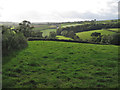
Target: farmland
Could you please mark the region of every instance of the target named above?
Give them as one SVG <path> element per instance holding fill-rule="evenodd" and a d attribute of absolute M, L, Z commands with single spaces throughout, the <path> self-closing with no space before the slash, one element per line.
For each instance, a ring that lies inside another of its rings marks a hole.
<path fill-rule="evenodd" d="M 62 28 L 74 26 L 83 25 L 81 24 L 70 24 L 64 25 L 63 23 Z"/>
<path fill-rule="evenodd" d="M 98 32 L 98 33 L 101 33 L 102 35 L 112 35 L 112 34 L 115 34 L 116 32 L 108 31 L 108 30 L 91 30 L 91 31 L 79 32 L 79 33 L 76 33 L 76 35 L 78 35 L 81 39 L 86 40 L 86 39 L 89 40 L 90 39 L 93 37 L 91 35 L 93 32 Z M 112 29 L 112 30 L 116 30 L 116 29 Z M 110 29 L 111 30 L 111 29 Z"/>
<path fill-rule="evenodd" d="M 101 45 L 77 43 L 65 42 L 45 41 L 29 41 L 28 44 L 29 44 L 28 48 L 25 49 L 12 54 L 9 56 L 3 58 L 3 87 L 12 88 L 92 88 L 104 88 L 102 87 L 110 88 L 114 88 L 118 87 L 118 58 L 118 46 L 112 45 Z"/>
<path fill-rule="evenodd" d="M 111 28 L 107 30 L 111 31 L 118 32 L 120 33 L 120 28 Z"/>
<path fill-rule="evenodd" d="M 120 34 L 118 31 L 117 25 L 114 21 L 108 20 L 106 21 L 94 21 L 88 22 L 90 21 L 82 22 L 59 23 L 39 24 L 33 24 L 34 28 L 30 25 L 29 21 L 24 21 L 20 24 L 19 28 L 14 28 L 3 26 L 3 45 L 2 47 L 4 54 L 2 62 L 3 62 L 3 68 L 2 72 L 3 82 L 3 88 L 118 88 L 119 85 L 118 80 L 118 62 L 119 56 L 118 49 L 120 44 L 117 39 Z M 111 34 L 113 41 L 106 36 Z M 91 39 L 91 38 L 94 40 L 90 42 L 86 41 Z M 96 36 L 93 34 L 97 32 Z M 30 37 L 31 41 L 28 41 Z M 38 39 L 40 41 L 34 41 Z M 61 42 L 65 40 L 67 42 Z M 109 23 L 114 23 L 113 25 Z M 93 36 L 97 38 L 92 38 Z M 92 42 L 95 44 L 90 44 Z M 108 23 L 110 24 L 103 24 Z"/>
<path fill-rule="evenodd" d="M 39 25 L 33 24 L 34 28 L 33 30 L 35 31 L 39 31 L 47 29 L 53 29 L 54 28 L 55 30 L 56 26 L 54 25 L 42 24 Z"/>

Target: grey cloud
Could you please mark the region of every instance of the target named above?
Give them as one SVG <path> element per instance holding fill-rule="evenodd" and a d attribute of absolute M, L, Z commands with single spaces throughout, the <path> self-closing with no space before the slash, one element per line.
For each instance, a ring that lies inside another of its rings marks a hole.
<path fill-rule="evenodd" d="M 115 2 L 111 1 L 107 2 L 107 5 L 108 9 L 104 8 L 106 9 L 102 8 L 99 13 L 94 13 L 91 11 L 87 11 L 83 13 L 81 13 L 78 11 L 73 11 L 61 13 L 58 13 L 60 17 L 64 18 L 68 18 L 75 19 L 73 18 L 87 19 L 117 19 L 118 17 L 117 12 L 118 14 L 118 5 L 117 0 L 113 1 Z M 119 7 L 120 9 L 120 6 Z"/>
<path fill-rule="evenodd" d="M 120 0 L 118 3 L 118 17 L 120 20 Z"/>
<path fill-rule="evenodd" d="M 73 19 L 77 18 L 84 19 L 99 19 L 97 20 L 102 19 L 116 19 L 117 17 L 117 15 L 113 12 L 112 11 L 109 13 L 103 12 L 105 13 L 99 13 L 95 14 L 97 13 L 92 13 L 92 11 L 86 11 L 85 13 L 81 13 L 73 11 L 74 12 L 67 12 L 63 14 L 58 14 L 63 18 L 68 18 Z"/>
<path fill-rule="evenodd" d="M 1 16 L 1 10 L 4 8 L 0 7 L 0 18 Z"/>
<path fill-rule="evenodd" d="M 28 12 L 20 13 L 21 14 L 17 15 L 18 17 L 16 18 L 21 19 L 25 19 L 32 20 L 30 19 L 34 20 L 38 20 L 40 18 L 40 14 L 36 11 L 26 11 Z"/>

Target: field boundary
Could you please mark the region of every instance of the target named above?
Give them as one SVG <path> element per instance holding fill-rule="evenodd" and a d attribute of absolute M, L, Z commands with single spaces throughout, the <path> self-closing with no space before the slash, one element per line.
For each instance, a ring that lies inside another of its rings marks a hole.
<path fill-rule="evenodd" d="M 107 45 L 108 44 L 95 43 L 88 42 L 82 41 L 78 41 L 68 40 L 64 40 L 52 39 L 28 39 L 28 41 L 53 41 L 66 42 L 71 42 L 78 43 L 82 43 L 95 44 L 103 45 Z M 112 44 L 111 43 L 111 45 L 112 45 Z"/>

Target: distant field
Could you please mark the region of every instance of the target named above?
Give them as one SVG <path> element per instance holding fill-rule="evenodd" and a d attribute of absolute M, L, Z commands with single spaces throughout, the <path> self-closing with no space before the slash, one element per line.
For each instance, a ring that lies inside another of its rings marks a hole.
<path fill-rule="evenodd" d="M 54 25 L 50 25 L 46 24 L 44 25 L 34 25 L 33 31 L 34 30 L 35 31 L 39 31 L 47 29 L 54 29 L 52 28 L 56 29 L 56 26 Z"/>
<path fill-rule="evenodd" d="M 91 38 L 91 34 L 94 32 L 98 32 L 102 34 L 102 35 L 106 35 L 110 34 L 111 35 L 117 33 L 115 32 L 104 30 L 91 30 L 93 31 L 88 31 L 76 33 L 77 37 L 78 36 L 83 40 L 89 39 L 88 40 Z"/>
<path fill-rule="evenodd" d="M 73 39 L 68 37 L 62 36 L 56 36 L 58 39 L 63 40 L 73 40 Z"/>
<path fill-rule="evenodd" d="M 107 30 L 118 32 L 120 32 L 120 28 L 111 28 Z"/>
<path fill-rule="evenodd" d="M 15 54 L 3 58 L 3 75 L 2 73 L 3 81 L 2 80 L 3 88 L 105 88 L 114 88 L 118 87 L 118 46 L 112 45 L 100 45 L 90 44 L 76 43 L 66 42 L 46 41 L 29 41 L 29 47 Z"/>
<path fill-rule="evenodd" d="M 81 24 L 70 24 L 66 25 L 62 25 L 62 28 L 74 26 L 83 25 Z"/>
<path fill-rule="evenodd" d="M 34 30 L 35 31 L 39 31 L 44 29 L 48 29 L 49 27 L 49 26 L 45 24 L 46 25 L 34 25 L 33 31 Z"/>
<path fill-rule="evenodd" d="M 42 36 L 44 37 L 45 36 L 49 36 L 49 33 L 53 31 L 56 32 L 56 29 L 48 29 L 44 30 L 41 30 L 41 32 L 43 32 Z"/>

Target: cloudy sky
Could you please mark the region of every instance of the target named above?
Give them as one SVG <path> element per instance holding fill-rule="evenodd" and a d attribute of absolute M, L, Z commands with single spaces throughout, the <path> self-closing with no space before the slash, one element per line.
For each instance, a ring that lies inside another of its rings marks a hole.
<path fill-rule="evenodd" d="M 32 22 L 57 22 L 72 21 L 89 20 L 93 19 L 102 20 L 113 19 L 117 19 L 118 17 L 118 1 L 120 0 L 0 0 L 0 21 L 5 21 L 20 22 L 24 20 L 28 20 Z"/>

